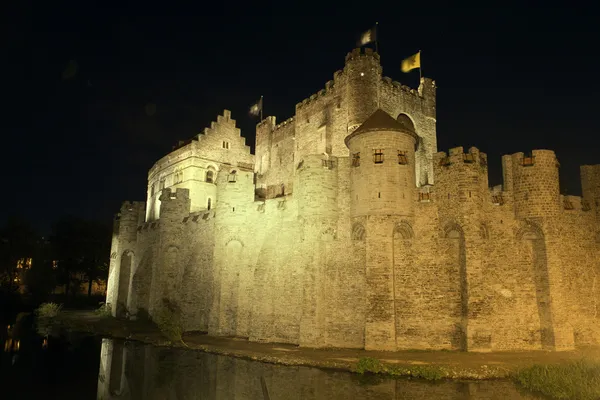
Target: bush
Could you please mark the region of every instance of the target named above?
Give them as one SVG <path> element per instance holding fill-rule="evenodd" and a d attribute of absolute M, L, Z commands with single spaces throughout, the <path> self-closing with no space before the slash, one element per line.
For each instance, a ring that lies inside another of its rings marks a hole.
<path fill-rule="evenodd" d="M 107 303 L 101 302 L 99 308 L 95 310 L 96 313 L 102 317 L 111 317 L 112 315 L 112 307 L 110 303 Z"/>
<path fill-rule="evenodd" d="M 50 302 L 48 303 L 42 303 L 36 310 L 36 314 L 38 318 L 53 318 L 57 317 L 60 313 L 62 309 L 62 305 Z"/>
<path fill-rule="evenodd" d="M 155 321 L 162 334 L 169 340 L 174 343 L 181 343 L 185 345 L 182 339 L 183 330 L 181 322 L 181 311 L 179 306 L 175 303 L 166 298 L 162 298 L 163 305 L 162 310 L 155 319 Z"/>
<path fill-rule="evenodd" d="M 417 378 L 421 378 L 429 380 L 439 380 L 449 375 L 446 370 L 439 366 L 423 365 L 395 366 L 387 366 L 380 361 L 380 360 L 368 357 L 359 358 L 356 368 L 356 372 L 362 374 L 366 373 L 383 374 L 398 376 L 407 376 Z"/>
<path fill-rule="evenodd" d="M 532 391 L 538 392 L 556 399 L 593 400 L 600 398 L 600 362 L 581 360 L 571 363 L 559 365 L 535 365 L 521 370 L 516 373 L 515 378 L 522 386 Z"/>
<path fill-rule="evenodd" d="M 363 357 L 359 359 L 356 369 L 357 373 L 364 374 L 365 372 L 376 373 L 382 373 L 385 369 L 380 360 L 368 357 Z"/>

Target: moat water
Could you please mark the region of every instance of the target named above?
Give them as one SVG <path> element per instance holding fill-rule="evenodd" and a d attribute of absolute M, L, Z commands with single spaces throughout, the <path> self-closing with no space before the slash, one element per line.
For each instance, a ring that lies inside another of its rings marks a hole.
<path fill-rule="evenodd" d="M 0 342 L 3 351 L 0 355 L 0 399 L 161 399 L 232 399 L 236 400 L 319 399 L 536 399 L 541 398 L 524 391 L 507 380 L 458 382 L 454 381 L 430 382 L 422 380 L 396 379 L 358 375 L 345 372 L 321 370 L 315 368 L 282 366 L 188 350 L 157 347 L 136 342 L 108 339 L 73 333 L 63 333 L 57 336 L 41 337 L 31 328 L 32 317 L 21 318 L 18 323 L 5 324 L 0 333 Z"/>

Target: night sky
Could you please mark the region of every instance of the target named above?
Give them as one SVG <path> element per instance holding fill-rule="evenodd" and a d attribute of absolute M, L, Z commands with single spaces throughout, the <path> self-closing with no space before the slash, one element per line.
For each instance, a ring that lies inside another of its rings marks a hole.
<path fill-rule="evenodd" d="M 561 166 L 561 191 L 580 195 L 579 164 L 600 163 L 598 147 L 600 88 L 599 29 L 596 9 L 558 7 L 546 8 L 549 2 L 519 2 L 517 7 L 506 1 L 495 7 L 480 1 L 480 8 L 464 8 L 451 1 L 435 6 L 430 2 L 331 2 L 220 2 L 209 7 L 203 0 L 176 9 L 173 2 L 120 3 L 112 8 L 108 2 L 16 1 L 0 15 L 2 55 L 2 116 L 1 120 L 3 188 L 0 203 L 0 224 L 10 215 L 20 215 L 30 219 L 44 232 L 55 218 L 67 214 L 109 221 L 123 200 L 145 200 L 147 170 L 178 141 L 197 135 L 225 109 L 229 109 L 254 152 L 254 127 L 257 121 L 246 112 L 253 101 L 264 95 L 265 115 L 275 115 L 280 122 L 293 115 L 296 103 L 323 88 L 336 70 L 343 68 L 345 54 L 353 49 L 358 35 L 379 21 L 379 50 L 385 75 L 415 88 L 419 72 L 401 73 L 400 60 L 422 49 L 423 74 L 436 80 L 438 88 L 438 150 L 475 146 L 488 153 L 491 185 L 500 184 L 500 155 L 543 148 L 556 150 Z"/>

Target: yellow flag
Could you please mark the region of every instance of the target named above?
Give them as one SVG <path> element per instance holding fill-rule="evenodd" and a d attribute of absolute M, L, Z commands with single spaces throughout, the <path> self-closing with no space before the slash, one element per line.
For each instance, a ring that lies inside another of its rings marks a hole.
<path fill-rule="evenodd" d="M 420 52 L 421 54 L 420 50 L 419 52 L 403 60 L 401 66 L 402 72 L 406 73 L 414 69 L 419 68 L 421 67 Z"/>

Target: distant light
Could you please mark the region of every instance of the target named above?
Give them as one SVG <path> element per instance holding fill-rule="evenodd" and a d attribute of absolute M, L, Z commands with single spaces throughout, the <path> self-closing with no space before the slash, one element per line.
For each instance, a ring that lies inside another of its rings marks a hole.
<path fill-rule="evenodd" d="M 364 76 L 364 72 L 362 72 L 361 71 L 360 76 Z"/>

